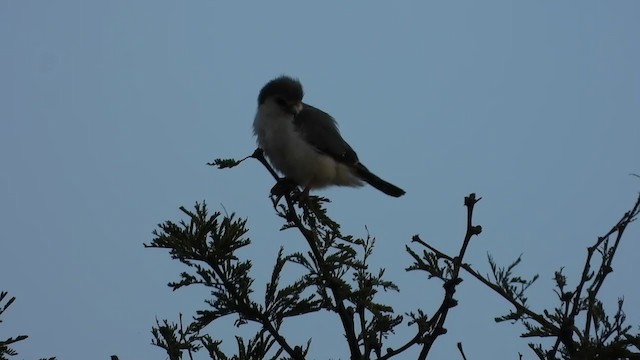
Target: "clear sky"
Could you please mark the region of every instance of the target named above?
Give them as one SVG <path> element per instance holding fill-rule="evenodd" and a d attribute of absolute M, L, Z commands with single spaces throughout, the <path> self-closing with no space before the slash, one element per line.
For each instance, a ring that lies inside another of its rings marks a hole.
<path fill-rule="evenodd" d="M 305 84 L 306 101 L 335 115 L 343 134 L 371 170 L 408 191 L 398 200 L 371 189 L 328 189 L 319 193 L 331 198 L 330 214 L 350 234 L 366 236 L 365 225 L 378 241 L 374 265 L 386 267 L 388 277 L 400 285 L 401 293 L 382 295 L 401 313 L 421 307 L 431 314 L 441 300 L 442 286 L 419 273 L 403 273 L 410 260 L 403 250 L 414 233 L 446 252 L 457 251 L 464 233 L 463 197 L 473 191 L 484 198 L 477 206 L 476 222 L 485 228 L 469 249 L 467 261 L 488 273 L 487 252 L 504 265 L 523 253 L 522 275 L 542 275 L 528 295 L 535 311 L 556 304 L 551 287 L 553 272 L 563 266 L 573 287 L 589 245 L 631 206 L 640 188 L 640 180 L 627 174 L 640 172 L 640 3 L 636 1 L 512 1 L 402 2 L 247 3 L 206 1 L 5 1 L 0 2 L 0 288 L 17 297 L 0 328 L 0 338 L 21 334 L 31 337 L 16 346 L 21 358 L 104 359 L 115 353 L 122 359 L 165 358 L 161 350 L 149 345 L 155 317 L 175 320 L 180 312 L 190 317 L 208 295 L 204 288 L 173 292 L 166 286 L 183 268 L 169 260 L 167 252 L 142 248 L 159 222 L 181 219 L 178 208 L 205 199 L 213 210 L 226 210 L 248 218 L 253 246 L 242 254 L 254 260 L 259 295 L 279 247 L 301 249 L 302 241 L 293 231 L 283 232 L 266 195 L 274 182 L 255 160 L 223 172 L 204 165 L 217 157 L 245 157 L 256 148 L 251 129 L 258 91 L 265 82 L 283 73 L 298 77 Z M 518 325 L 494 324 L 493 317 L 506 313 L 509 305 L 466 275 L 447 325 L 450 332 L 435 344 L 433 358 L 458 358 L 455 343 L 461 341 L 471 359 L 515 359 L 520 351 L 532 359 Z M 612 274 L 601 294 L 612 310 L 616 297 L 625 296 L 629 324 L 640 325 L 640 289 L 637 285 L 640 228 L 634 223 L 623 243 Z M 347 358 L 335 317 L 324 314 L 286 325 L 286 333 L 300 343 L 313 336 L 312 358 Z M 232 350 L 232 318 L 210 330 Z M 390 345 L 399 344 L 414 332 L 402 326 Z"/>

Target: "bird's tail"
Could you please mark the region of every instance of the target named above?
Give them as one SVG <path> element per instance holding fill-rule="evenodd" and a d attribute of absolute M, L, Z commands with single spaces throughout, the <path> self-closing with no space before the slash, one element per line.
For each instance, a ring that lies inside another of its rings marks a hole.
<path fill-rule="evenodd" d="M 398 187 L 380 178 L 374 174 L 369 171 L 365 166 L 359 163 L 355 168 L 358 176 L 360 178 L 375 188 L 390 196 L 399 197 L 405 194 L 405 191 Z"/>

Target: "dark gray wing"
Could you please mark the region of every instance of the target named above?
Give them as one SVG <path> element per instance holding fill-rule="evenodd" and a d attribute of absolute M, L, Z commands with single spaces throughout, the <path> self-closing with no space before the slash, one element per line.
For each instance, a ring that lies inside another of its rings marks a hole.
<path fill-rule="evenodd" d="M 342 137 L 340 134 L 335 121 L 330 115 L 321 110 L 307 104 L 303 104 L 303 110 L 294 118 L 294 124 L 297 130 L 305 140 L 320 152 L 332 157 L 339 162 L 351 165 L 358 163 L 358 158 L 356 153 Z"/>

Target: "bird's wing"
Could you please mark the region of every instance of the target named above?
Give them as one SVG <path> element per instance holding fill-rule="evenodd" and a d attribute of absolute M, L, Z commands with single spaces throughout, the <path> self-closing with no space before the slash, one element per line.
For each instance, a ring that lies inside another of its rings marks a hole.
<path fill-rule="evenodd" d="M 303 138 L 306 141 L 320 152 L 330 156 L 337 161 L 349 165 L 354 165 L 358 163 L 358 158 L 356 153 L 342 137 L 340 134 L 335 121 L 330 115 L 321 110 L 307 104 L 303 104 L 303 110 L 294 118 L 294 124 L 296 129 Z"/>

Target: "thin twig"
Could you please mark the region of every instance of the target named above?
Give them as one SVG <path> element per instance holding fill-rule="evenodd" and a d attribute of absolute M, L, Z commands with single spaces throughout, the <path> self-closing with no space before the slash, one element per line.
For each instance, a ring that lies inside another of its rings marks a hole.
<path fill-rule="evenodd" d="M 476 198 L 473 193 L 465 198 L 465 205 L 467 208 L 467 229 L 460 252 L 457 258 L 452 258 L 434 248 L 421 240 L 417 236 L 412 240 L 421 244 L 438 255 L 449 259 L 454 265 L 454 267 L 451 278 L 445 282 L 444 286 L 445 290 L 445 295 L 442 303 L 439 308 L 424 328 L 419 328 L 417 334 L 401 346 L 396 349 L 388 349 L 387 353 L 377 360 L 387 360 L 405 351 L 416 344 L 422 342 L 424 346 L 420 354 L 418 359 L 425 359 L 436 338 L 446 332 L 443 326 L 447 316 L 448 310 L 457 304 L 453 296 L 455 292 L 455 288 L 460 282 L 459 274 L 460 268 L 464 268 L 462 261 L 471 238 L 481 233 L 482 227 L 472 225 L 473 210 L 475 205 L 482 198 Z M 432 332 L 427 337 L 425 334 L 430 331 Z"/>
<path fill-rule="evenodd" d="M 475 204 L 483 198 L 476 198 L 476 194 L 472 193 L 465 198 L 464 204 L 467 209 L 467 228 L 464 240 L 461 248 L 457 257 L 453 259 L 453 271 L 450 279 L 444 283 L 445 295 L 442 304 L 439 309 L 429 323 L 433 324 L 435 319 L 435 324 L 428 327 L 432 331 L 426 336 L 423 348 L 420 353 L 418 359 L 425 360 L 436 339 L 445 333 L 444 324 L 446 320 L 449 310 L 453 307 L 457 305 L 457 301 L 453 297 L 455 293 L 457 285 L 461 282 L 459 275 L 465 253 L 472 237 L 481 233 L 482 227 L 473 225 L 473 212 Z"/>
<path fill-rule="evenodd" d="M 457 343 L 457 347 L 463 359 L 463 360 L 467 360 L 467 356 L 466 358 L 462 345 L 462 344 L 463 343 L 459 342 Z"/>
<path fill-rule="evenodd" d="M 598 238 L 595 244 L 587 248 L 587 255 L 580 280 L 573 294 L 573 306 L 570 311 L 566 309 L 564 314 L 565 322 L 562 329 L 558 330 L 558 336 L 554 345 L 547 357 L 554 358 L 560 344 L 563 343 L 571 355 L 575 350 L 575 344 L 572 338 L 572 334 L 577 331 L 574 327 L 575 319 L 582 309 L 582 292 L 586 284 L 590 280 L 591 274 L 591 263 L 593 255 L 603 243 L 609 239 L 611 235 L 617 233 L 616 240 L 609 254 L 602 253 L 603 260 L 593 281 L 587 291 L 588 308 L 586 316 L 584 332 L 583 338 L 588 341 L 591 329 L 591 324 L 593 316 L 593 307 L 596 297 L 608 274 L 612 271 L 611 268 L 612 261 L 623 234 L 629 224 L 634 221 L 636 217 L 640 212 L 640 194 L 632 209 L 626 212 L 621 218 L 605 235 Z"/>
<path fill-rule="evenodd" d="M 527 315 L 544 327 L 558 331 L 560 329 L 548 321 L 543 316 L 532 311 L 518 302 L 501 288 L 493 283 L 475 270 L 470 265 L 462 263 L 460 267 L 482 283 L 493 290 L 513 305 L 518 313 L 522 313 Z M 433 247 L 427 244 L 418 238 L 414 238 L 414 241 L 425 245 L 440 258 L 453 262 L 453 258 Z"/>
<path fill-rule="evenodd" d="M 273 325 L 267 315 L 261 312 L 249 303 L 246 297 L 240 296 L 235 287 L 218 265 L 213 263 L 209 263 L 218 277 L 222 280 L 226 289 L 230 292 L 232 298 L 242 300 L 242 306 L 251 313 L 247 313 L 244 315 L 249 315 L 246 319 L 255 321 L 265 327 L 267 331 L 271 334 L 278 343 L 289 355 L 293 359 L 300 360 L 304 360 L 303 356 L 297 352 L 290 346 L 286 340 Z"/>

